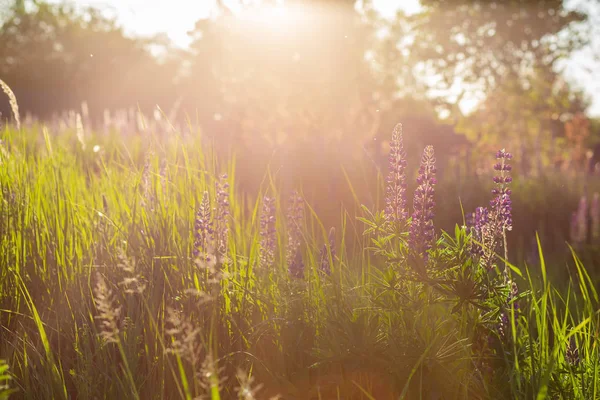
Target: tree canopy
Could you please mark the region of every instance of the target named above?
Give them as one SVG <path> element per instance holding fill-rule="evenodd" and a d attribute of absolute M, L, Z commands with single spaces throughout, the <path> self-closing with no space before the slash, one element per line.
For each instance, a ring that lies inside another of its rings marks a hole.
<path fill-rule="evenodd" d="M 176 102 L 206 130 L 224 141 L 253 147 L 266 154 L 290 145 L 296 155 L 309 154 L 316 148 L 333 147 L 342 154 L 359 156 L 373 147 L 373 138 L 385 139 L 399 114 L 434 121 L 427 127 L 432 141 L 445 142 L 435 130 L 446 131 L 435 120 L 445 116 L 455 128 L 480 144 L 492 143 L 503 134 L 522 139 L 520 145 L 533 148 L 564 134 L 559 126 L 565 119 L 585 110 L 587 104 L 581 93 L 571 88 L 560 71 L 559 62 L 587 43 L 586 12 L 568 9 L 563 0 L 495 2 L 491 1 L 423 0 L 421 10 L 412 16 L 400 11 L 392 20 L 379 16 L 370 0 L 288 0 L 282 8 L 277 1 L 248 2 L 229 8 L 222 1 L 210 18 L 199 20 L 191 34 L 192 46 L 181 52 L 159 37 L 135 38 L 125 35 L 121 26 L 94 8 L 77 9 L 66 4 L 48 4 L 42 1 L 4 0 L 4 7 L 0 7 L 0 77 L 14 89 L 23 110 L 41 116 L 79 107 L 86 100 L 93 115 L 100 116 L 104 110 L 138 106 L 149 111 L 158 104 L 167 109 Z M 464 116 L 457 104 L 468 98 L 480 101 L 471 114 Z M 161 58 L 151 52 L 156 46 L 164 47 Z M 1 102 L 5 116 L 7 106 Z"/>

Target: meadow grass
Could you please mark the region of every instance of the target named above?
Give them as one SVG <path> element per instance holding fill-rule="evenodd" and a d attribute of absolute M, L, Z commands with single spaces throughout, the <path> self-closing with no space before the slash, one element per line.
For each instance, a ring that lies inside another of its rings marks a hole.
<path fill-rule="evenodd" d="M 392 228 L 385 213 L 372 206 L 360 207 L 359 193 L 354 208 L 340 207 L 336 229 L 329 229 L 309 202 L 303 202 L 301 217 L 296 219 L 282 178 L 266 170 L 256 193 L 240 190 L 235 154 L 221 160 L 201 133 L 159 135 L 147 130 L 140 135 L 104 134 L 74 129 L 51 132 L 41 125 L 19 129 L 5 127 L 1 133 L 3 150 L 0 154 L 0 360 L 0 384 L 6 384 L 15 399 L 65 399 L 69 398 L 144 399 L 265 399 L 279 396 L 284 399 L 515 399 L 599 399 L 598 296 L 593 279 L 573 251 L 567 278 L 555 283 L 538 240 L 536 264 L 513 265 L 494 254 L 487 266 L 471 252 L 479 243 L 461 219 L 447 232 L 436 231 L 431 250 L 415 252 L 410 244 L 409 227 Z M 381 179 L 375 198 L 382 203 L 384 183 Z M 348 176 L 348 190 L 356 193 Z"/>

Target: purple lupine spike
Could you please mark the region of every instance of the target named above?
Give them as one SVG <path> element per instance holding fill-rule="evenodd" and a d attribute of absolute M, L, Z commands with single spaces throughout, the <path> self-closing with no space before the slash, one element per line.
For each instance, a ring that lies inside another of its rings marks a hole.
<path fill-rule="evenodd" d="M 512 281 L 510 281 L 510 291 L 509 291 L 507 303 L 511 306 L 512 306 L 515 311 L 515 315 L 519 307 L 519 303 L 515 300 L 518 298 L 519 292 L 516 282 Z"/>
<path fill-rule="evenodd" d="M 510 327 L 510 321 L 508 316 L 506 312 L 504 312 L 504 311 L 500 313 L 499 321 L 497 325 L 497 328 L 498 334 L 502 341 L 506 340 L 508 336 L 508 331 Z"/>
<path fill-rule="evenodd" d="M 575 336 L 571 336 L 569 342 L 567 346 L 565 357 L 568 364 L 571 366 L 575 367 L 579 365 L 580 361 L 579 349 L 578 349 L 576 341 Z"/>
<path fill-rule="evenodd" d="M 405 222 L 408 216 L 406 204 L 406 155 L 403 144 L 402 128 L 402 124 L 397 124 L 394 128 L 390 145 L 389 162 L 389 171 L 387 179 L 385 202 L 386 203 L 385 214 L 386 221 L 393 226 L 400 222 Z"/>
<path fill-rule="evenodd" d="M 331 265 L 329 255 L 330 251 L 331 255 L 331 261 L 335 260 L 335 228 L 331 227 L 328 237 L 329 249 L 328 253 L 327 244 L 324 244 L 320 253 L 320 263 L 319 270 L 326 275 L 331 275 Z"/>
<path fill-rule="evenodd" d="M 498 228 L 501 228 L 503 232 L 512 230 L 512 204 L 510 198 L 511 190 L 507 187 L 512 181 L 512 177 L 510 176 L 511 166 L 508 162 L 513 156 L 503 149 L 497 152 L 496 157 L 498 161 L 494 167 L 498 174 L 492 179 L 497 186 L 492 190 L 492 194 L 496 196 L 491 202 L 491 208 L 495 211 L 498 222 Z"/>
<path fill-rule="evenodd" d="M 471 225 L 472 240 L 470 249 L 471 253 L 474 257 L 481 257 L 483 254 L 483 249 L 481 245 L 483 243 L 483 239 L 484 228 L 489 220 L 488 213 L 489 215 L 488 209 L 484 207 L 477 207 L 474 213 L 472 213 L 472 227 Z"/>
<path fill-rule="evenodd" d="M 302 279 L 304 276 L 304 263 L 302 257 L 302 252 L 298 248 L 292 258 L 288 262 L 288 271 L 291 277 L 297 279 Z"/>
<path fill-rule="evenodd" d="M 229 186 L 227 174 L 223 174 L 220 179 L 216 184 L 216 203 L 215 224 L 215 228 L 218 252 L 222 258 L 227 252 L 227 244 L 229 229 L 229 217 L 230 213 L 229 206 Z"/>
<path fill-rule="evenodd" d="M 262 202 L 262 208 L 260 220 L 260 266 L 264 269 L 269 269 L 274 263 L 276 243 L 276 229 L 275 224 L 276 220 L 275 213 L 275 199 L 264 195 Z"/>
<path fill-rule="evenodd" d="M 211 209 L 209 195 L 207 191 L 204 191 L 200 205 L 197 210 L 195 219 L 194 232 L 194 247 L 193 254 L 195 258 L 202 257 L 208 257 L 211 251 L 211 246 L 214 239 L 214 233 L 211 215 Z"/>
<path fill-rule="evenodd" d="M 498 173 L 493 179 L 496 185 L 492 191 L 494 197 L 490 202 L 490 206 L 487 216 L 487 221 L 481 228 L 481 241 L 483 245 L 481 258 L 484 265 L 488 268 L 493 268 L 496 252 L 500 246 L 504 251 L 504 258 L 507 259 L 507 245 L 506 232 L 512 230 L 512 205 L 510 197 L 511 192 L 508 186 L 512 180 L 510 176 L 511 166 L 507 163 L 513 156 L 503 149 L 497 152 L 496 157 L 498 161 L 494 167 Z"/>
<path fill-rule="evenodd" d="M 301 245 L 302 226 L 304 219 L 304 202 L 301 196 L 295 190 L 291 193 L 288 212 L 288 238 L 287 259 L 289 274 L 295 278 L 303 278 L 304 274 L 304 265 L 300 249 Z"/>
<path fill-rule="evenodd" d="M 436 173 L 434 151 L 433 146 L 427 146 L 423 152 L 419 174 L 417 180 L 418 186 L 414 194 L 413 208 L 414 208 L 410 230 L 409 241 L 410 247 L 418 253 L 423 254 L 431 248 L 434 238 L 435 233 L 433 221 L 434 215 L 434 187 L 436 183 L 435 174 Z"/>
<path fill-rule="evenodd" d="M 467 230 L 467 231 L 471 231 L 474 229 L 475 225 L 475 212 L 470 212 L 465 215 L 465 226 Z"/>

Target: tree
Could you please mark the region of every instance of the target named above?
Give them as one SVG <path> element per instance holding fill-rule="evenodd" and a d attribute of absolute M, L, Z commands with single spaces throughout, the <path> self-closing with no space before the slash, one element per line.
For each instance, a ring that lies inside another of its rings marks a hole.
<path fill-rule="evenodd" d="M 419 68 L 419 73 L 434 95 L 467 92 L 487 93 L 506 80 L 526 81 L 534 75 L 530 72 L 536 68 L 554 69 L 558 61 L 567 57 L 588 41 L 582 24 L 586 19 L 586 13 L 566 9 L 564 0 L 531 1 L 527 0 L 500 1 L 423 0 L 424 11 L 411 19 L 413 38 L 409 63 Z"/>
<path fill-rule="evenodd" d="M 484 152 L 506 146 L 521 154 L 517 157 L 530 165 L 521 165 L 528 171 L 539 170 L 564 150 L 557 144 L 564 135 L 563 121 L 587 107 L 582 95 L 565 82 L 559 63 L 588 41 L 585 29 L 586 14 L 582 11 L 568 10 L 562 0 L 534 1 L 518 0 L 507 2 L 491 1 L 439 0 L 422 0 L 422 11 L 410 17 L 399 12 L 396 19 L 384 25 L 388 33 L 375 56 L 381 71 L 389 76 L 388 82 L 396 85 L 398 92 L 416 94 L 430 99 L 440 115 L 446 115 L 457 124 L 457 130 L 464 134 Z M 463 100 L 478 101 L 478 105 L 471 115 L 464 115 L 459 105 Z M 393 71 L 400 71 L 400 79 L 394 79 Z"/>
<path fill-rule="evenodd" d="M 292 1 L 281 7 L 263 3 L 248 6 L 238 13 L 222 11 L 217 17 L 199 21 L 193 34 L 192 56 L 186 95 L 188 107 L 197 107 L 206 125 L 215 130 L 228 122 L 240 127 L 241 141 L 262 141 L 261 148 L 273 150 L 282 141 L 302 141 L 309 137 L 313 141 L 356 138 L 359 129 L 374 122 L 375 104 L 371 96 L 371 75 L 364 57 L 371 39 L 369 27 L 353 7 L 353 1 Z M 215 115 L 219 121 L 210 123 Z M 357 121 L 368 121 L 363 125 Z"/>
<path fill-rule="evenodd" d="M 172 98 L 174 94 L 170 87 L 170 79 L 175 76 L 178 66 L 168 63 L 159 63 L 147 49 L 154 41 L 128 38 L 114 21 L 102 16 L 100 10 L 88 8 L 78 12 L 72 7 L 64 4 L 52 5 L 41 2 L 34 2 L 28 11 L 17 2 L 0 28 L 0 56 L 4 61 L 0 66 L 0 75 L 13 89 L 24 112 L 29 111 L 40 117 L 46 117 L 57 111 L 79 108 L 85 100 L 94 114 L 100 115 L 105 108 L 122 108 L 138 104 L 144 109 L 149 109 L 162 100 L 173 101 L 162 94 L 168 89 Z"/>
<path fill-rule="evenodd" d="M 572 150 L 565 127 L 565 123 L 585 111 L 587 104 L 581 92 L 574 90 L 562 76 L 548 65 L 542 63 L 534 66 L 525 79 L 507 79 L 493 89 L 478 109 L 461 120 L 458 128 L 483 150 L 490 152 L 502 147 L 511 148 L 516 155 L 523 173 L 541 173 L 543 168 L 564 159 L 564 155 Z"/>

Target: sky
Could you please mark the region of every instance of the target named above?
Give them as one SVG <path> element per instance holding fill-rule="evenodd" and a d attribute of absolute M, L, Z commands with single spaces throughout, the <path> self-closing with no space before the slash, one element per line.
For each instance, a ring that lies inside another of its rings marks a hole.
<path fill-rule="evenodd" d="M 152 35 L 158 33 L 164 33 L 176 44 L 182 47 L 188 46 L 190 39 L 188 34 L 194 27 L 196 21 L 209 15 L 211 5 L 215 0 L 70 0 L 75 4 L 83 6 L 92 6 L 104 10 L 109 16 L 115 16 L 122 25 L 127 33 L 134 35 Z M 593 116 L 600 117 L 600 6 L 598 2 L 595 7 L 589 8 L 593 13 L 592 19 L 596 21 L 593 31 L 594 39 L 592 45 L 576 53 L 564 63 L 565 74 L 569 82 L 573 83 L 575 87 L 583 89 L 592 102 L 588 112 Z M 372 0 L 374 5 L 382 15 L 392 17 L 400 5 L 407 12 L 416 12 L 419 7 L 419 0 Z M 573 5 L 589 0 L 569 0 Z M 57 2 L 62 0 L 51 0 Z"/>

